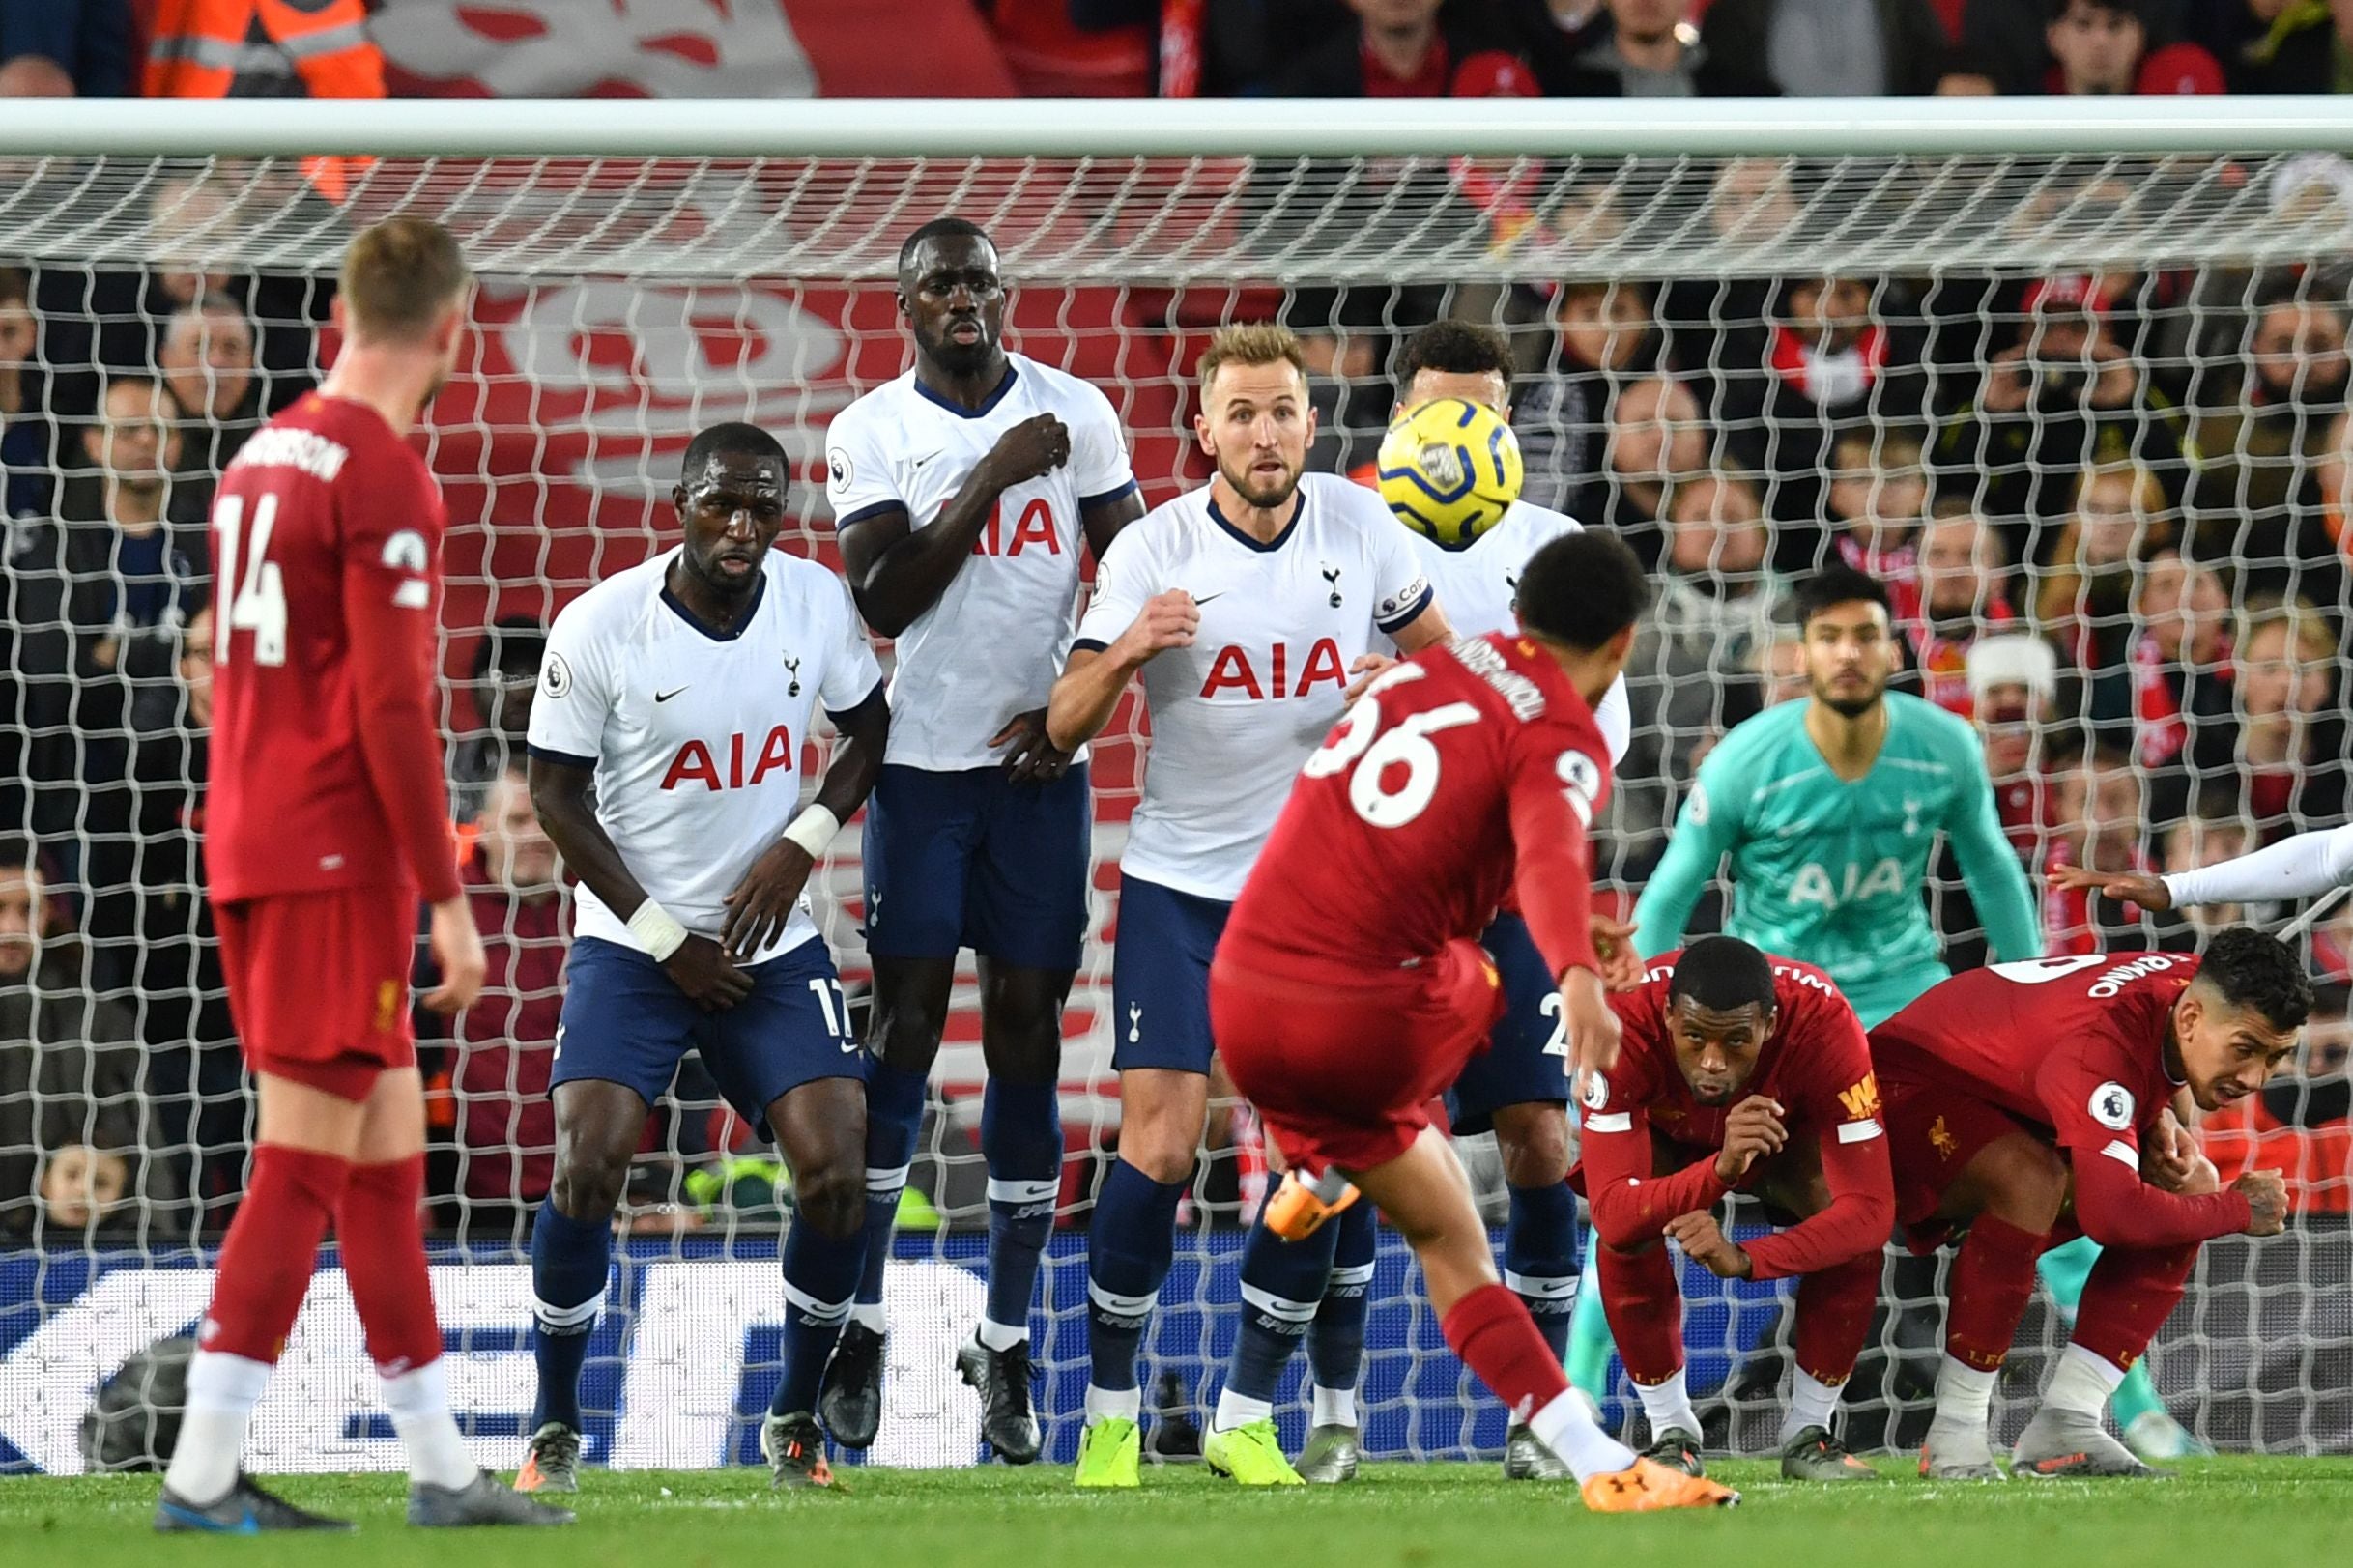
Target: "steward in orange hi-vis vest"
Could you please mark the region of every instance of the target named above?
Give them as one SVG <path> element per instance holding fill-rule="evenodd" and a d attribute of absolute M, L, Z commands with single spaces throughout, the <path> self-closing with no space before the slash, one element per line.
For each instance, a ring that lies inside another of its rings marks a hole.
<path fill-rule="evenodd" d="M 384 98 L 386 94 L 383 55 L 367 35 L 365 0 L 158 0 L 142 85 L 146 97 L 214 98 L 240 96 L 239 83 L 254 74 L 245 62 L 273 53 L 283 58 L 307 96 L 318 98 Z M 303 160 L 303 172 L 323 197 L 339 202 L 347 193 L 350 177 L 366 166 L 366 159 L 316 156 Z"/>

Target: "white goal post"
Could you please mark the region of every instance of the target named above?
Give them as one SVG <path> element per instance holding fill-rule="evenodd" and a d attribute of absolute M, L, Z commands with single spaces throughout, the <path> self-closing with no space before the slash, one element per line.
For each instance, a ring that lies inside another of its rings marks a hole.
<path fill-rule="evenodd" d="M 906 233 L 950 211 L 989 226 L 1005 257 L 1017 345 L 1102 384 L 1127 423 L 1149 499 L 1201 481 L 1189 440 L 1191 364 L 1216 325 L 1274 315 L 1311 339 L 1326 467 L 1362 463 L 1387 418 L 1402 341 L 1442 314 L 1504 328 L 1534 497 L 1626 532 L 1667 590 L 1636 662 L 1638 742 L 1606 824 L 1602 868 L 1621 893 L 1640 890 L 1707 745 L 1790 684 L 1781 605 L 1792 577 L 1849 550 L 1896 586 L 1921 690 L 1986 722 L 2014 841 L 2037 876 L 2054 854 L 2187 857 L 2344 817 L 2348 506 L 2344 335 L 2353 315 L 2353 100 L 2320 98 L 1778 100 L 0 100 L 0 323 L 23 310 L 34 350 L 0 368 L 9 525 L 0 703 L 0 843 L 28 842 L 51 898 L 33 978 L 95 1011 L 54 1069 L 0 1074 L 0 1468 L 80 1469 L 82 1411 L 128 1354 L 187 1326 L 250 1139 L 194 871 L 203 727 L 180 634 L 203 602 L 201 560 L 143 602 L 146 663 L 76 664 L 91 583 L 129 570 L 103 547 L 71 570 L 41 556 L 100 528 L 110 387 L 159 371 L 170 391 L 176 525 L 200 540 L 208 454 L 316 376 L 336 258 L 357 225 L 398 213 L 448 222 L 485 280 L 467 363 L 424 436 L 451 505 L 445 714 L 467 812 L 497 769 L 500 641 L 478 693 L 473 664 L 489 627 L 516 646 L 584 586 L 665 545 L 676 456 L 701 425 L 744 417 L 775 430 L 797 465 L 790 549 L 835 559 L 820 495 L 826 421 L 905 363 L 891 279 Z M 2353 920 L 2333 914 L 2310 939 L 2327 999 L 2307 1058 L 2262 1110 L 2218 1132 L 2242 1161 L 2288 1165 L 2301 1208 L 2286 1238 L 2217 1244 L 2151 1359 L 2174 1414 L 2220 1445 L 2306 1452 L 2353 1446 L 2353 1189 L 2340 1091 Z M 775 1183 L 696 1084 L 682 1082 L 637 1202 L 645 1220 L 590 1361 L 591 1458 L 651 1467 L 740 1460 L 774 1375 Z M 549 1148 L 531 1075 L 553 982 L 542 975 L 444 1046 L 439 1273 L 484 1462 L 511 1466 L 529 1395 L 522 1240 Z M 974 1311 L 981 1201 L 974 987 L 964 973 L 916 1175 L 940 1228 L 902 1228 L 886 1462 L 972 1463 L 979 1425 L 947 1350 Z M 1116 861 L 1149 747 L 1129 708 L 1098 757 L 1097 908 L 1066 1034 L 1067 1202 L 1040 1305 L 1041 1410 L 1052 1457 L 1070 1456 L 1084 1376 L 1084 1226 L 1105 1142 L 1117 1134 L 1108 972 Z M 1151 1408 L 1200 1409 L 1232 1338 L 1238 1231 L 1264 1169 L 1247 1115 L 1221 1107 L 1148 1356 Z M 1449 1357 L 1399 1250 L 1384 1243 L 1366 1380 L 1368 1452 L 1449 1458 L 1500 1447 L 1503 1424 Z M 256 1433 L 258 1468 L 387 1463 L 365 1428 L 357 1325 L 330 1270 Z M 1694 1384 L 1736 1446 L 1771 1438 L 1781 1296 L 1687 1277 Z M 1938 1280 L 1890 1254 L 1890 1301 L 1848 1406 L 1866 1442 L 1917 1440 Z M 2054 681 L 2017 675 L 2022 711 L 1966 669 L 1974 641 L 2032 632 L 2056 649 Z M 848 977 L 862 974 L 856 832 L 828 860 L 819 913 Z M 2053 941 L 2194 943 L 2195 928 L 2050 905 Z M 174 334 L 209 308 L 244 319 L 250 367 L 191 365 Z M 111 1159 L 125 1192 L 75 1206 L 43 1193 L 70 1147 Z M 2044 1303 L 2001 1400 L 2012 1422 L 2060 1330 Z M 1957 962 L 1980 951 L 1967 902 L 1941 873 L 1928 893 Z M 2088 346 L 2071 362 L 2043 346 L 2060 317 Z"/>

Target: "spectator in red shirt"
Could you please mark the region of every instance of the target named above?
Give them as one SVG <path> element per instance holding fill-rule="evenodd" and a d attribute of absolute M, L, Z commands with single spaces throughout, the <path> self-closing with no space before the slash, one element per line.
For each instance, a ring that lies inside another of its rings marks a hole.
<path fill-rule="evenodd" d="M 2130 610 L 2136 580 L 2135 557 L 2173 543 L 2164 486 L 2146 466 L 2128 461 L 2088 467 L 2079 476 L 2072 504 L 2058 529 L 2036 590 L 2034 618 L 2045 635 L 2052 636 L 2088 681 L 2085 709 L 2093 724 L 2104 728 L 2124 727 L 2134 710 L 2129 660 L 2134 632 Z"/>
<path fill-rule="evenodd" d="M 545 1196 L 552 1177 L 555 1126 L 549 1084 L 561 1004 L 560 980 L 569 934 L 555 850 L 537 821 L 521 766 L 511 766 L 491 785 L 463 874 L 489 964 L 481 997 L 457 1019 L 457 1090 L 463 1191 L 471 1200 L 531 1206 Z"/>
<path fill-rule="evenodd" d="M 2042 868 L 2045 872 L 2080 866 L 2109 874 L 2152 874 L 2156 870 L 2140 838 L 2144 815 L 2141 780 L 2124 747 L 2103 740 L 2081 748 L 2075 747 L 2052 767 L 2053 816 L 2056 827 Z M 2047 952 L 2052 955 L 2095 953 L 2124 945 L 2122 938 L 2133 927 L 2111 927 L 2099 923 L 2088 893 L 2050 886 L 2046 876 L 2044 921 Z M 2138 915 L 2126 905 L 2126 917 Z"/>
<path fill-rule="evenodd" d="M 2055 817 L 2051 781 L 2044 769 L 2043 736 L 2057 700 L 2057 656 L 2046 641 L 2020 632 L 1979 639 L 1966 652 L 1966 672 L 1977 726 L 1983 738 L 1987 767 L 2005 834 L 2023 864 L 2031 868 L 2041 863 Z"/>
<path fill-rule="evenodd" d="M 2152 49 L 2144 11 L 2148 0 L 2053 0 L 2044 37 L 2052 61 L 2044 80 L 2045 92 L 2062 95 L 2202 95 L 2225 92 L 2222 68 L 2212 55 L 2195 43 L 2173 43 Z"/>
<path fill-rule="evenodd" d="M 1966 674 L 1966 651 L 1979 636 L 2008 625 L 2015 617 L 2000 582 L 2008 564 L 1999 539 L 1965 502 L 1942 501 L 1919 536 L 1917 613 L 1902 623 L 1925 698 L 1966 718 L 1971 716 L 1971 698 Z"/>
<path fill-rule="evenodd" d="M 1455 96 L 1537 96 L 1538 90 L 1533 71 L 1508 48 L 1508 38 L 1475 0 L 1346 0 L 1362 23 L 1354 33 L 1341 31 L 1321 46 L 1304 53 L 1275 76 L 1273 92 L 1283 97 L 1418 98 Z"/>
<path fill-rule="evenodd" d="M 1835 541 L 1843 560 L 1886 584 L 1899 620 L 1916 616 L 1918 593 L 1918 536 L 1929 498 L 1921 439 L 1917 432 L 1900 426 L 1857 425 L 1841 430 L 1833 441 L 1823 495 L 1828 516 L 1839 531 Z"/>
<path fill-rule="evenodd" d="M 2347 797 L 2341 724 L 2333 714 L 2337 636 L 2312 606 L 2298 600 L 2256 607 L 2249 612 L 2238 644 L 2236 692 L 2240 721 L 2236 752 L 2241 796 L 2259 836 L 2267 841 L 2288 833 L 2341 821 Z"/>
<path fill-rule="evenodd" d="M 2230 593 L 2214 568 L 2187 561 L 2177 550 L 2166 548 L 2148 555 L 2140 564 L 2134 609 L 2138 631 L 2131 649 L 2137 761 L 2144 768 L 2163 768 L 2186 757 L 2204 736 L 2228 728 L 2232 699 Z"/>

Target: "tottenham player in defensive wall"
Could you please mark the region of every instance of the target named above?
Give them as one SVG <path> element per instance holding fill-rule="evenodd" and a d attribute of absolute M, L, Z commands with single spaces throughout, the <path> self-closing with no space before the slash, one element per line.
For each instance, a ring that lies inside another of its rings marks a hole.
<path fill-rule="evenodd" d="M 1618 1060 L 1620 1025 L 1608 1003 L 1593 940 L 1587 827 L 1608 796 L 1608 754 L 1591 710 L 1621 670 L 1650 590 L 1632 552 L 1614 536 L 1586 533 L 1554 540 L 1535 554 L 1521 581 L 1519 635 L 1471 638 L 1415 655 L 1377 678 L 1309 759 L 1228 921 L 1210 978 L 1212 1024 L 1227 1068 L 1320 1210 L 1305 1215 L 1328 1223 L 1334 1183 L 1354 1183 L 1412 1244 L 1449 1346 L 1576 1476 L 1588 1506 L 1607 1513 L 1736 1502 L 1728 1488 L 1643 1460 L 1599 1431 L 1520 1299 L 1498 1281 L 1491 1246 L 1449 1142 L 1429 1124 L 1427 1102 L 1455 1080 L 1504 1011 L 1500 978 L 1476 940 L 1514 886 L 1534 938 L 1559 982 L 1570 1061 L 1582 1071 L 1606 1070 Z"/>
<path fill-rule="evenodd" d="M 1695 1475 L 1702 1472 L 1700 1424 L 1684 1386 L 1681 1296 L 1666 1239 L 1720 1278 L 1797 1279 L 1793 1384 L 1779 1438 L 1782 1474 L 1791 1479 L 1837 1482 L 1879 1478 L 1834 1434 L 1834 1410 L 1868 1333 L 1895 1207 L 1876 1082 L 1861 1022 L 1825 974 L 1813 966 L 1768 955 L 1734 937 L 1712 936 L 1652 961 L 1643 984 L 1611 1000 L 1624 1029 L 1617 1066 L 1586 1079 L 1579 1184 L 1593 1206 L 1598 1292 L 1652 1431 L 1647 1457 Z M 1711 1212 L 1732 1191 L 1753 1192 L 1786 1227 L 1742 1246 L 1727 1240 Z"/>
<path fill-rule="evenodd" d="M 370 227 L 348 246 L 332 309 L 344 345 L 325 383 L 253 435 L 225 473 L 212 511 L 213 558 L 217 564 L 212 783 L 205 847 L 230 1006 L 256 1086 L 260 1119 L 251 1178 L 223 1243 L 187 1381 L 186 1412 L 153 1520 L 158 1530 L 239 1533 L 351 1528 L 283 1502 L 244 1476 L 240 1460 L 250 1417 L 301 1306 L 330 1220 L 384 1400 L 410 1458 L 409 1522 L 417 1525 L 569 1524 L 573 1515 L 508 1493 L 476 1466 L 449 1411 L 441 1340 L 420 1230 L 425 1118 L 408 999 L 420 896 L 430 904 L 430 941 L 442 983 L 422 1000 L 442 1014 L 464 1010 L 483 985 L 485 955 L 451 853 L 433 676 L 445 509 L 430 471 L 404 439 L 450 375 L 463 338 L 473 280 L 456 242 L 438 224 L 402 217 Z"/>
<path fill-rule="evenodd" d="M 1945 1351 L 1920 1471 L 1935 1478 L 1999 1480 L 1987 1433 L 1991 1393 L 2032 1291 L 2036 1257 L 2055 1242 L 2082 1233 L 2102 1244 L 2055 1371 L 2013 1453 L 2013 1474 L 2036 1477 L 2146 1475 L 2154 1472 L 2102 1428 L 2104 1408 L 2180 1299 L 2203 1241 L 2235 1233 L 2268 1237 L 2283 1229 L 2288 1196 L 2278 1170 L 2248 1171 L 2225 1189 L 2174 1111 L 2179 1098 L 2207 1112 L 2253 1095 L 2291 1056 L 2313 997 L 2297 953 L 2278 939 L 2242 927 L 2218 933 L 2201 956 L 2160 954 L 2089 955 L 1995 965 L 1952 978 L 1870 1033 L 1884 1101 L 1899 1220 L 1914 1252 L 1932 1252 L 1956 1230 L 1965 1231 L 1951 1271 Z"/>
<path fill-rule="evenodd" d="M 871 628 L 897 641 L 890 749 L 865 827 L 866 932 L 873 960 L 866 1272 L 822 1396 L 826 1428 L 845 1447 L 868 1447 L 879 1426 L 884 1358 L 884 1267 L 962 947 L 977 954 L 987 1082 L 980 1124 L 990 1216 L 985 1315 L 957 1359 L 961 1377 L 983 1396 L 985 1436 L 999 1461 L 1027 1464 L 1038 1456 L 1027 1337 L 1036 1278 L 1056 1211 L 1064 1151 L 1059 1110 L 1062 1009 L 1081 955 L 1089 872 L 1090 802 L 1084 760 L 1047 739 L 1045 705 L 1074 626 L 1082 545 L 1101 562 L 1115 534 L 1144 511 L 1116 414 L 1098 388 L 1002 347 L 1007 292 L 994 245 L 975 224 L 947 216 L 917 229 L 900 252 L 898 302 L 914 341 L 914 368 L 845 409 L 829 428 L 829 495 L 851 592 Z"/>
<path fill-rule="evenodd" d="M 532 1231 L 533 1337 L 540 1393 L 520 1490 L 575 1491 L 585 1424 L 579 1403 L 580 1371 L 608 1282 L 614 1212 L 650 1106 L 692 1046 L 738 1113 L 775 1137 L 793 1175 L 794 1217 L 783 1248 L 784 1372 L 760 1438 L 780 1488 L 831 1484 L 815 1411 L 822 1374 L 856 1290 L 864 1250 L 864 1065 L 832 959 L 808 911 L 805 883 L 843 821 L 860 810 L 882 764 L 890 724 L 878 667 L 842 582 L 821 566 L 771 548 L 787 515 L 789 463 L 773 436 L 732 422 L 702 431 L 688 446 L 673 499 L 684 535 L 679 546 L 607 579 L 561 610 L 551 629 L 529 734 L 531 793 L 545 830 L 581 886 L 552 1083 L 558 1140 L 553 1184 Z M 842 737 L 811 805 L 800 811 L 801 755 L 820 704 Z"/>
<path fill-rule="evenodd" d="M 1568 1185 L 1567 1084 L 1554 982 L 1516 911 L 1506 909 L 1480 939 L 1503 978 L 1508 1008 L 1485 1051 L 1475 1057 L 1450 1094 L 1457 1132 L 1496 1132 L 1509 1199 L 1503 1261 L 1504 1280 L 1525 1302 L 1556 1353 L 1564 1355 L 1578 1288 L 1577 1198 Z M 1219 1404 L 1219 1426 L 1247 1425 L 1267 1417 L 1292 1351 L 1305 1336 L 1313 1372 L 1312 1425 L 1295 1472 L 1309 1483 L 1339 1483 L 1354 1477 L 1360 1455 L 1357 1402 L 1377 1236 L 1373 1207 L 1359 1203 L 1302 1241 L 1283 1240 L 1259 1216 L 1241 1262 L 1244 1313 Z M 1515 589 L 1528 561 L 1543 543 L 1581 529 L 1578 521 L 1517 499 L 1494 526 L 1463 548 L 1449 549 L 1418 531 L 1402 528 L 1458 636 L 1515 631 Z M 1398 374 L 1403 394 L 1394 413 L 1442 397 L 1479 403 L 1508 418 L 1511 356 L 1504 336 L 1491 327 L 1446 319 L 1423 328 L 1408 343 Z M 1565 1473 L 1521 1424 L 1507 1434 L 1504 1472 L 1514 1479 L 1559 1479 Z M 1614 763 L 1627 749 L 1631 721 L 1621 676 L 1594 711 Z M 1286 1472 L 1270 1463 L 1261 1476 L 1279 1482 Z"/>
<path fill-rule="evenodd" d="M 1176 1205 L 1192 1171 L 1206 1114 L 1212 1055 L 1206 979 L 1220 931 L 1302 762 L 1343 710 L 1353 675 L 1371 666 L 1382 637 L 1410 653 L 1452 635 L 1405 536 L 1377 497 L 1340 477 L 1303 472 L 1314 427 L 1303 350 L 1285 328 L 1245 324 L 1220 330 L 1202 356 L 1196 438 L 1218 471 L 1210 484 L 1158 507 L 1113 542 L 1048 709 L 1049 742 L 1072 751 L 1100 731 L 1139 671 L 1154 736 L 1121 868 L 1121 898 L 1113 974 L 1113 1024 L 1121 1103 L 1120 1152 L 1098 1195 L 1090 1244 L 1090 1376 L 1077 1481 L 1083 1487 L 1138 1485 L 1140 1397 L 1134 1363 L 1161 1285 L 1172 1263 Z M 1206 1450 L 1214 1468 L 1230 1463 L 1216 1433 Z"/>

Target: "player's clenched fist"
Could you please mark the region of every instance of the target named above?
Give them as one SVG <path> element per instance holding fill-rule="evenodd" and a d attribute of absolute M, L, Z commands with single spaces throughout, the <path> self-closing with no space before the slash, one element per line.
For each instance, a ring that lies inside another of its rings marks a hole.
<path fill-rule="evenodd" d="M 2280 1234 L 2283 1229 L 2288 1207 L 2287 1191 L 2281 1173 L 2277 1168 L 2245 1172 L 2232 1183 L 2233 1189 L 2244 1193 L 2249 1199 L 2252 1216 L 2244 1234 L 2262 1237 Z"/>
<path fill-rule="evenodd" d="M 1754 1265 L 1745 1250 L 1729 1240 L 1710 1212 L 1698 1212 L 1678 1215 L 1664 1226 L 1664 1234 L 1677 1241 L 1688 1257 L 1720 1278 L 1739 1279 L 1751 1277 Z"/>
<path fill-rule="evenodd" d="M 1139 666 L 1163 650 L 1192 646 L 1199 624 L 1199 611 L 1190 593 L 1182 589 L 1170 589 L 1147 600 L 1133 622 L 1121 635 L 1115 654 L 1123 665 Z"/>
<path fill-rule="evenodd" d="M 1043 413 L 1009 427 L 999 438 L 986 460 L 990 477 L 1001 488 L 1034 479 L 1068 463 L 1071 450 L 1069 429 L 1056 414 Z"/>
<path fill-rule="evenodd" d="M 1751 1096 L 1735 1106 L 1726 1118 L 1722 1149 L 1715 1163 L 1718 1179 L 1729 1186 L 1738 1183 L 1757 1159 L 1777 1154 L 1788 1140 L 1783 1106 L 1764 1096 Z"/>

